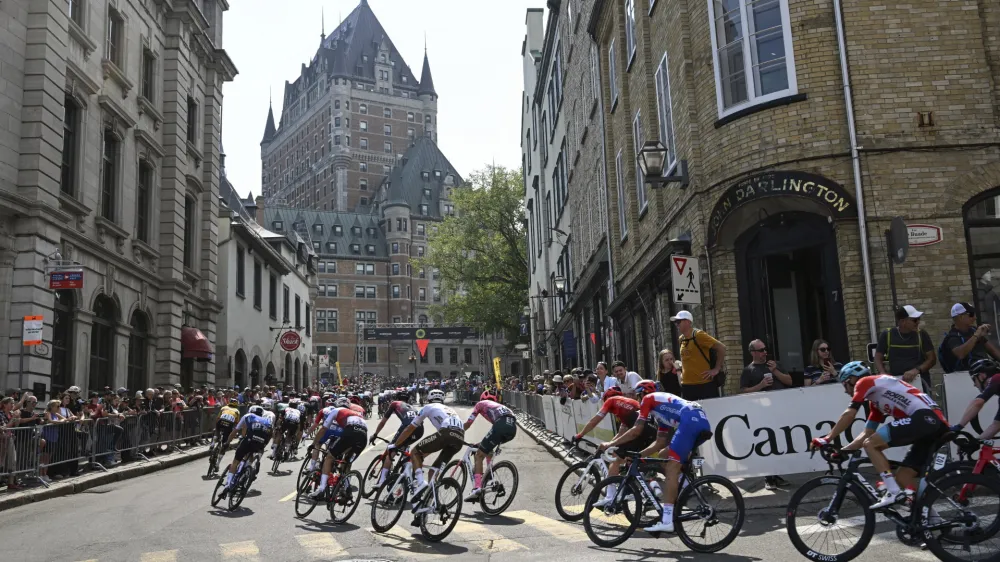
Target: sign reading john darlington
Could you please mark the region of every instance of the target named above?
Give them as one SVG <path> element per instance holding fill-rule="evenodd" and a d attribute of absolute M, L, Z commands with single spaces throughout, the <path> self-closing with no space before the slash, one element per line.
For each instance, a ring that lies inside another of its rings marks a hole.
<path fill-rule="evenodd" d="M 841 185 L 825 177 L 804 172 L 786 171 L 772 171 L 748 177 L 733 185 L 725 192 L 713 208 L 708 229 L 708 244 L 714 247 L 720 229 L 731 214 L 742 206 L 752 201 L 770 197 L 795 197 L 813 200 L 828 208 L 832 217 L 836 219 L 847 218 L 853 216 L 855 200 Z"/>

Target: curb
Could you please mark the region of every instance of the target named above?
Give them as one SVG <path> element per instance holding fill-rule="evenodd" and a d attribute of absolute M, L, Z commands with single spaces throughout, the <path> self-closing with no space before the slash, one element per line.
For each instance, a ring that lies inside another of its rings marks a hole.
<path fill-rule="evenodd" d="M 127 480 L 207 457 L 209 454 L 208 445 L 202 445 L 176 453 L 164 458 L 147 461 L 139 461 L 104 472 L 97 472 L 78 477 L 69 482 L 65 481 L 54 483 L 49 486 L 0 496 L 0 512 L 13 508 L 53 498 L 80 493 L 89 489 L 120 481 Z"/>
<path fill-rule="evenodd" d="M 525 414 L 518 412 L 515 416 L 519 427 L 534 440 L 551 454 L 560 460 L 568 467 L 584 459 L 584 457 L 578 457 L 572 453 L 572 449 L 566 446 L 566 442 L 561 437 L 544 430 L 536 431 L 524 421 Z M 787 498 L 766 498 L 771 501 L 753 501 L 757 498 L 744 496 L 744 502 L 746 510 L 786 509 L 787 505 Z M 736 481 L 737 486 L 743 493 L 747 491 L 740 486 L 741 481 Z"/>

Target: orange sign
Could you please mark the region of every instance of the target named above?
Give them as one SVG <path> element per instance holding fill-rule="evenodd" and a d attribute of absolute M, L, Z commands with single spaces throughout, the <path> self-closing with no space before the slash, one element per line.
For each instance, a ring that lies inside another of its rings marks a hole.
<path fill-rule="evenodd" d="M 416 342 L 418 349 L 420 353 L 421 357 L 425 357 L 429 342 L 429 339 L 417 339 Z"/>
<path fill-rule="evenodd" d="M 43 316 L 23 316 L 23 336 L 22 338 L 24 346 L 31 346 L 38 345 L 43 343 Z"/>

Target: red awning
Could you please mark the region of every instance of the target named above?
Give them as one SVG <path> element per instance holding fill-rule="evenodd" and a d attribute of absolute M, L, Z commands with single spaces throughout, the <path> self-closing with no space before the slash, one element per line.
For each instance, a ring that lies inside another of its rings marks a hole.
<path fill-rule="evenodd" d="M 201 331 L 196 328 L 190 327 L 183 327 L 181 340 L 182 342 L 182 357 L 185 359 L 195 359 L 201 361 L 209 361 L 213 359 L 214 353 L 212 346 L 208 339 Z"/>

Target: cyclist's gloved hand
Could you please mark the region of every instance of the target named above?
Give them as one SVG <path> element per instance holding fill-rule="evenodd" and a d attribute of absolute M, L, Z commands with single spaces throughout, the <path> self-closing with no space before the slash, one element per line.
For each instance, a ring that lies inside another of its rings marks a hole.
<path fill-rule="evenodd" d="M 950 425 L 949 430 L 956 433 L 960 432 L 964 429 L 964 425 L 960 424 L 955 424 L 951 426 Z"/>
<path fill-rule="evenodd" d="M 812 438 L 811 445 L 811 449 L 819 449 L 829 444 L 829 440 L 823 437 Z"/>
<path fill-rule="evenodd" d="M 377 436 L 372 436 L 369 440 L 369 445 L 374 445 L 375 441 L 376 443 Z"/>
<path fill-rule="evenodd" d="M 576 434 L 571 438 L 571 442 L 574 446 L 578 444 L 582 439 L 582 437 L 580 434 Z"/>

